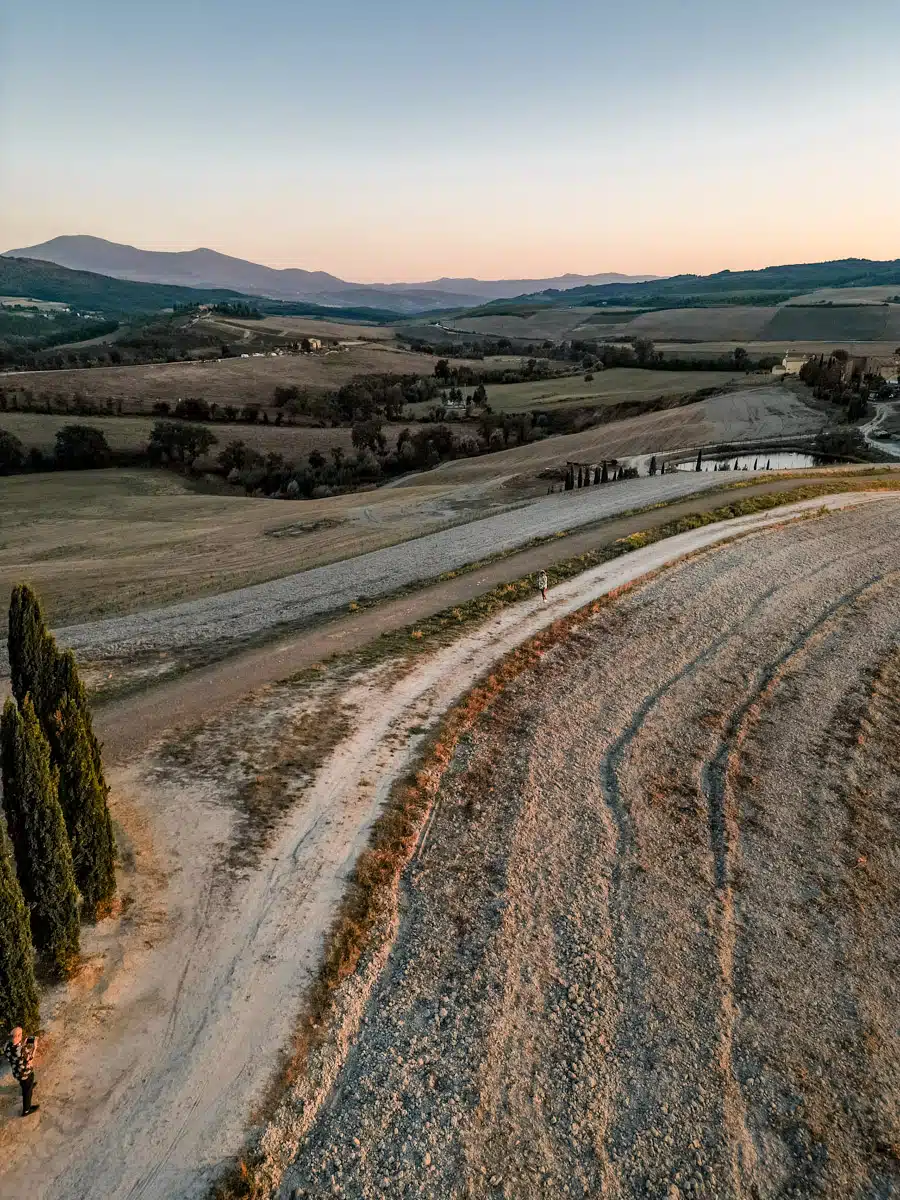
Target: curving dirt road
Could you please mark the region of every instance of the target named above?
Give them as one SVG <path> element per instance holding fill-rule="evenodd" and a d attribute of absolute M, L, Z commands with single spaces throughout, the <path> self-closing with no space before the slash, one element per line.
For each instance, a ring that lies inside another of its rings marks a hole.
<path fill-rule="evenodd" d="M 767 533 L 682 563 L 607 609 L 509 690 L 458 754 L 440 794 L 427 845 L 404 881 L 399 935 L 334 1091 L 284 1180 L 281 1197 L 549 1197 L 676 1198 L 886 1197 L 900 1194 L 900 885 L 896 868 L 900 847 L 900 538 L 895 501 Z"/>
<path fill-rule="evenodd" d="M 537 600 L 509 610 L 392 683 L 380 675 L 356 679 L 339 697 L 359 714 L 352 732 L 292 806 L 256 858 L 237 874 L 223 870 L 236 818 L 220 800 L 225 778 L 165 775 L 154 755 L 114 778 L 113 815 L 126 832 L 125 857 L 133 862 L 125 889 L 134 899 L 118 923 L 104 923 L 86 945 L 90 966 L 73 996 L 51 998 L 40 1118 L 23 1133 L 11 1122 L 0 1130 L 4 1194 L 75 1200 L 96 1195 L 108 1200 L 156 1200 L 200 1196 L 222 1163 L 240 1148 L 249 1115 L 290 1038 L 292 1023 L 349 869 L 393 780 L 406 768 L 426 727 L 502 655 L 554 619 L 678 556 L 822 507 L 816 502 L 694 531 L 599 567 L 554 590 L 546 607 Z M 848 535 L 859 541 L 847 554 L 846 570 L 858 573 L 880 554 L 888 559 L 897 552 L 891 537 L 900 499 L 861 493 L 828 499 L 830 508 L 859 504 L 861 512 L 801 525 L 816 554 L 846 551 Z M 748 554 L 742 545 L 704 559 L 712 593 L 734 594 L 715 583 L 723 556 Z M 657 665 L 668 665 L 667 646 L 682 646 L 674 628 L 664 624 Z M 579 683 L 577 693 L 600 692 L 594 668 Z M 762 576 L 771 535 L 756 538 Z M 284 714 L 265 726 L 277 741 Z M 543 837 L 553 825 L 553 813 L 538 821 Z M 573 838 L 571 812 L 558 831 Z M 222 727 L 211 726 L 199 741 L 219 736 Z M 465 1024 L 467 1008 L 461 1005 L 452 1020 Z M 6 1089 L 3 1104 L 12 1109 L 12 1090 Z M 812 580 L 810 604 L 821 599 Z M 573 762 L 586 752 L 573 744 Z M 688 608 L 697 611 L 695 590 Z"/>

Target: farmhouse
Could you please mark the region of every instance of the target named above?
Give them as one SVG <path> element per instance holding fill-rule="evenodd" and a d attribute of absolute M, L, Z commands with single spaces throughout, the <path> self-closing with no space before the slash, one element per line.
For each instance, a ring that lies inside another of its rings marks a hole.
<path fill-rule="evenodd" d="M 792 351 L 787 351 L 785 354 L 781 364 L 777 365 L 772 368 L 772 373 L 776 375 L 798 375 L 802 368 L 813 356 L 806 352 Z"/>

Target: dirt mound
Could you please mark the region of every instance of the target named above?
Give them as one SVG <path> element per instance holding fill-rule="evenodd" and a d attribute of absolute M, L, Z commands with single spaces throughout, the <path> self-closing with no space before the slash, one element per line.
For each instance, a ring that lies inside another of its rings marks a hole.
<path fill-rule="evenodd" d="M 509 690 L 458 753 L 440 795 L 427 844 L 405 879 L 400 933 L 338 1084 L 284 1182 L 283 1196 L 738 1197 L 893 1195 L 900 1187 L 900 1061 L 896 985 L 900 943 L 900 809 L 898 608 L 900 560 L 893 505 L 873 505 L 744 540 L 669 569 L 587 625 Z"/>

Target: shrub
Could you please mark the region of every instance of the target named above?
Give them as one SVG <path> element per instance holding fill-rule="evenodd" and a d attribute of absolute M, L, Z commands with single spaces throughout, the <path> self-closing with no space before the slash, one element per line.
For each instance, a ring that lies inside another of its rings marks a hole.
<path fill-rule="evenodd" d="M 0 475 L 14 472 L 20 470 L 25 462 L 26 454 L 22 442 L 12 434 L 0 428 Z"/>
<path fill-rule="evenodd" d="M 87 469 L 103 467 L 109 462 L 111 455 L 110 449 L 103 433 L 94 427 L 81 425 L 68 425 L 57 431 L 55 454 L 58 465 L 66 469 Z"/>
<path fill-rule="evenodd" d="M 214 434 L 202 425 L 195 425 L 177 421 L 157 421 L 154 425 L 148 445 L 148 455 L 151 461 L 160 461 L 164 458 L 190 465 L 198 457 L 206 452 L 218 440 Z"/>

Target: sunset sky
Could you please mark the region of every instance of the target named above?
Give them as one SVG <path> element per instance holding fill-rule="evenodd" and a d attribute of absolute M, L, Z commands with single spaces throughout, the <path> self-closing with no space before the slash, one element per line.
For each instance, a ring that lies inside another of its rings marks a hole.
<path fill-rule="evenodd" d="M 423 280 L 439 276 L 522 277 L 611 270 L 666 274 L 853 256 L 900 257 L 900 68 L 900 4 L 893 0 L 730 0 L 515 0 L 332 0 L 327 4 L 293 0 L 165 0 L 136 4 L 113 0 L 45 0 L 8 5 L 0 27 L 0 249 L 29 245 L 63 233 L 89 233 L 151 249 L 186 249 L 201 245 L 276 266 L 299 266 L 362 281 Z"/>

